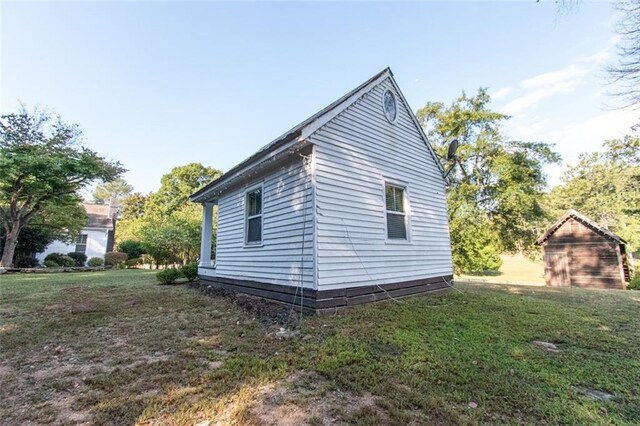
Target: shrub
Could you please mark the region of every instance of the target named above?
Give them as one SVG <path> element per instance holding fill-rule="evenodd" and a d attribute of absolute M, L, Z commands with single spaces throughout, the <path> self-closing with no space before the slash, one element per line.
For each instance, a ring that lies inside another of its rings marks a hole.
<path fill-rule="evenodd" d="M 45 257 L 45 261 L 52 261 L 60 267 L 72 267 L 76 265 L 76 261 L 72 258 L 66 255 L 58 253 L 50 253 Z"/>
<path fill-rule="evenodd" d="M 119 266 L 123 263 L 128 259 L 128 255 L 126 253 L 118 252 L 108 252 L 105 256 L 105 264 L 109 266 Z"/>
<path fill-rule="evenodd" d="M 75 260 L 75 266 L 81 267 L 85 266 L 86 260 L 87 262 L 87 258 L 86 254 L 79 252 L 71 252 L 66 255 L 70 257 Z"/>
<path fill-rule="evenodd" d="M 17 258 L 14 263 L 17 268 L 35 268 L 39 266 L 39 263 L 37 259 L 32 257 L 27 256 L 23 256 Z"/>
<path fill-rule="evenodd" d="M 183 276 L 190 282 L 196 281 L 198 277 L 197 263 L 193 262 L 194 263 L 189 263 L 181 267 L 180 270 Z"/>
<path fill-rule="evenodd" d="M 45 259 L 44 262 L 45 267 L 50 268 L 57 268 L 61 266 L 56 262 L 53 260 L 48 259 L 50 260 Z"/>
<path fill-rule="evenodd" d="M 175 281 L 183 276 L 181 270 L 174 268 L 170 268 L 163 270 L 159 271 L 156 275 L 159 284 L 171 284 L 175 283 Z"/>
<path fill-rule="evenodd" d="M 93 257 L 88 260 L 87 265 L 91 267 L 97 267 L 104 266 L 104 260 L 101 258 L 97 257 Z"/>
<path fill-rule="evenodd" d="M 131 240 L 127 240 L 122 242 L 118 245 L 118 251 L 121 252 L 126 253 L 130 259 L 136 258 L 140 258 L 145 252 L 142 245 L 141 241 Z"/>
<path fill-rule="evenodd" d="M 137 257 L 138 258 L 129 258 L 125 263 L 126 267 L 129 268 L 134 268 L 141 263 L 141 258 Z"/>
<path fill-rule="evenodd" d="M 630 281 L 628 285 L 628 289 L 633 290 L 640 290 L 640 272 L 637 272 L 634 278 Z"/>

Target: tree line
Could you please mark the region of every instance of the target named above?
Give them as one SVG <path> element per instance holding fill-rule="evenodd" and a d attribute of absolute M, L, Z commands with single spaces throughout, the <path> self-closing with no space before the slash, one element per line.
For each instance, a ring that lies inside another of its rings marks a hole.
<path fill-rule="evenodd" d="M 464 93 L 448 105 L 440 102 L 427 103 L 416 114 L 436 152 L 444 158 L 449 141 L 459 139 L 460 147 L 455 158 L 455 167 L 448 178 L 447 198 L 453 259 L 456 273 L 496 270 L 501 266 L 500 254 L 521 252 L 533 257 L 540 255 L 534 243 L 537 236 L 569 208 L 578 210 L 609 228 L 628 241 L 633 248 L 640 248 L 640 137 L 633 135 L 604 142 L 602 152 L 582 154 L 578 162 L 568 167 L 560 184 L 548 192 L 544 166 L 561 162 L 551 143 L 512 141 L 503 133 L 502 126 L 510 117 L 489 109 L 490 97 L 484 88 L 472 96 Z M 162 177 L 158 191 L 150 194 L 132 193 L 133 188 L 120 177 L 125 170 L 119 162 L 110 161 L 83 146 L 78 126 L 64 123 L 60 118 L 37 112 L 22 112 L 1 116 L 0 123 L 0 233 L 1 266 L 11 266 L 18 257 L 41 251 L 53 240 L 74 240 L 87 221 L 79 192 L 94 182 L 101 182 L 93 192 L 93 201 L 99 203 L 119 203 L 120 214 L 116 229 L 117 247 L 136 258 L 144 255 L 155 264 L 184 264 L 197 260 L 200 246 L 202 207 L 187 200 L 198 188 L 221 175 L 221 171 L 195 163 L 176 167 Z"/>

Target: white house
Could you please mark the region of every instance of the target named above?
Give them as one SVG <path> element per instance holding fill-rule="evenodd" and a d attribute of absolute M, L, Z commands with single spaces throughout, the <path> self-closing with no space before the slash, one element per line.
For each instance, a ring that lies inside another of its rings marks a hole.
<path fill-rule="evenodd" d="M 74 243 L 70 243 L 61 241 L 55 241 L 48 245 L 44 252 L 35 255 L 38 260 L 41 264 L 49 253 L 57 253 L 66 254 L 70 252 L 81 252 L 86 254 L 88 259 L 95 257 L 103 258 L 107 252 L 113 251 L 114 239 L 116 206 L 92 204 L 83 204 L 88 216 L 87 224 L 82 230 L 78 238 Z"/>
<path fill-rule="evenodd" d="M 203 229 L 198 272 L 202 283 L 303 306 L 312 310 L 346 306 L 440 289 L 450 285 L 453 272 L 442 166 L 395 81 L 391 70 L 387 68 L 261 149 L 256 153 L 192 195 L 190 200 L 203 204 Z M 214 204 L 218 207 L 217 238 L 215 261 L 211 260 L 211 237 Z"/>

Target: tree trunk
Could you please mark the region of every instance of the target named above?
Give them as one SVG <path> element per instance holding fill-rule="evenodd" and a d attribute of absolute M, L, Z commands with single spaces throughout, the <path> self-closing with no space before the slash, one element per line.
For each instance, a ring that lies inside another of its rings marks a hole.
<path fill-rule="evenodd" d="M 10 231 L 7 233 L 2 258 L 0 261 L 0 267 L 8 268 L 13 266 L 13 260 L 16 246 L 18 242 L 18 236 L 20 229 L 19 224 L 14 222 Z"/>

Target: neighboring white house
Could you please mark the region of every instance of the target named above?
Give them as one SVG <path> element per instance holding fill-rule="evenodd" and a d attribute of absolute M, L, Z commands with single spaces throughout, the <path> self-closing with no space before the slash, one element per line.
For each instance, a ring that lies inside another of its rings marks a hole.
<path fill-rule="evenodd" d="M 61 241 L 55 241 L 48 245 L 44 252 L 35 255 L 38 260 L 41 264 L 49 253 L 57 253 L 66 254 L 70 252 L 80 252 L 85 253 L 88 259 L 95 257 L 103 258 L 107 252 L 113 251 L 116 216 L 117 207 L 108 205 L 88 204 L 82 204 L 87 213 L 88 219 L 86 227 L 82 229 L 81 233 L 78 238 L 74 243 L 69 243 Z"/>
<path fill-rule="evenodd" d="M 439 289 L 449 286 L 453 272 L 442 166 L 397 85 L 390 69 L 386 69 L 278 138 L 238 165 L 191 196 L 191 200 L 203 204 L 203 228 L 199 274 L 203 283 L 315 309 L 352 305 Z M 213 205 L 218 205 L 218 216 L 215 261 L 210 260 Z"/>

